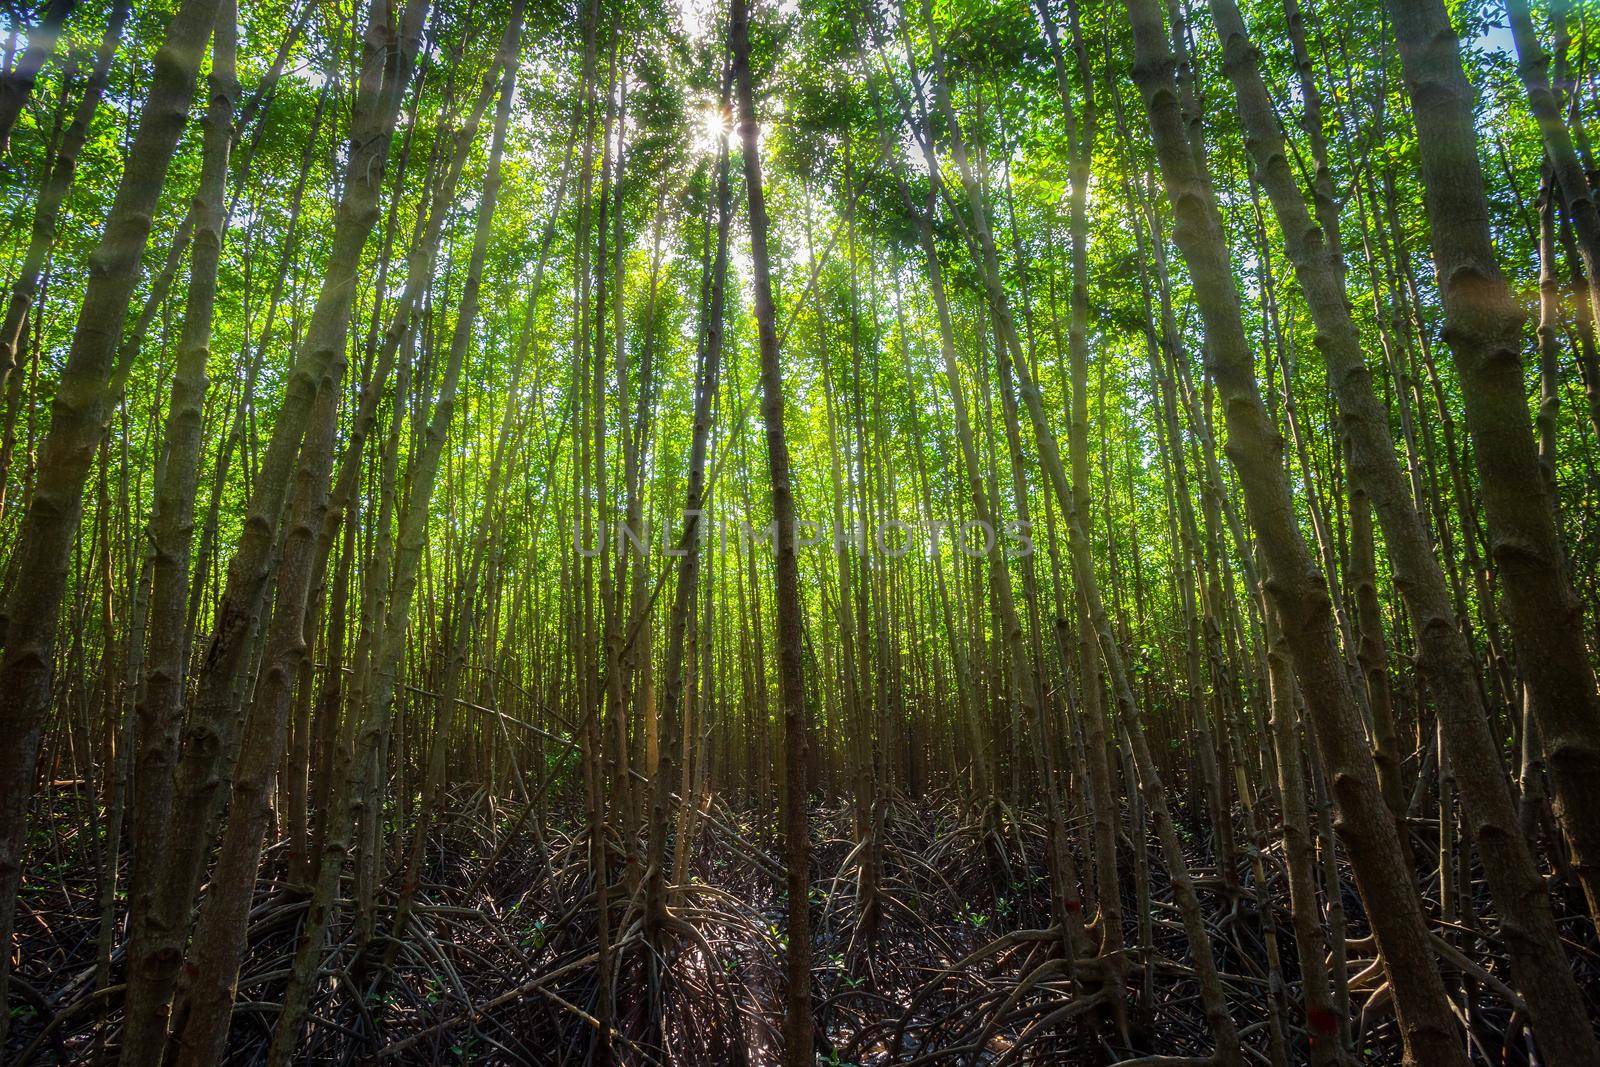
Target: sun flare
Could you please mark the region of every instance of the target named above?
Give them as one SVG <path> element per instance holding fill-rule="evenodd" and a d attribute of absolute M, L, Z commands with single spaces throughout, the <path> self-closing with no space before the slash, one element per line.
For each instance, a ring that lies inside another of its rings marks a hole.
<path fill-rule="evenodd" d="M 696 120 L 696 145 L 699 151 L 706 154 L 714 154 L 719 148 L 721 139 L 731 135 L 732 127 L 727 114 L 716 102 L 706 103 L 699 111 Z"/>

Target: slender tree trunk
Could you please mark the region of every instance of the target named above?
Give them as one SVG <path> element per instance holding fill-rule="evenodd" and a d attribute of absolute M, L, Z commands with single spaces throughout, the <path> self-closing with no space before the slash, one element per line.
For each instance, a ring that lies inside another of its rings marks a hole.
<path fill-rule="evenodd" d="M 389 25 L 387 11 L 375 1 L 369 17 L 345 186 L 322 288 L 295 365 L 261 470 L 256 479 L 211 641 L 201 663 L 175 772 L 153 778 L 147 800 L 167 809 L 165 839 L 142 859 L 155 879 L 131 929 L 133 974 L 128 1027 L 123 1046 L 123 1063 L 138 1064 L 165 1040 L 166 1014 L 225 779 L 231 774 L 244 677 L 249 669 L 266 588 L 275 568 L 274 551 L 289 484 L 320 386 L 347 339 L 360 256 L 376 218 L 390 139 L 418 44 L 427 0 L 410 0 L 397 34 Z M 152 722 L 171 723 L 178 712 L 182 659 L 179 647 L 166 704 Z"/>
<path fill-rule="evenodd" d="M 1140 784 L 1154 822 L 1194 959 L 1207 1021 L 1217 1042 L 1216 1056 L 1222 1064 L 1236 1064 L 1241 1058 L 1238 1031 L 1229 1012 L 1197 892 L 1171 814 L 1164 777 L 1153 756 L 1120 647 L 1110 625 L 1091 560 L 1082 552 L 1074 556 L 1074 576 L 1088 611 L 1112 685 L 1116 706 L 1131 746 Z M 935 101 L 949 131 L 951 151 L 966 195 L 967 215 L 960 214 L 948 189 L 941 188 L 951 203 L 952 213 L 961 222 L 1002 344 L 997 345 L 997 356 L 1009 362 L 1029 414 L 1048 479 L 1069 527 L 1082 522 L 1060 453 L 1057 437 L 1044 411 L 1040 388 L 1024 361 L 1002 279 L 987 209 L 973 174 L 964 137 L 951 104 L 941 50 L 935 37 L 933 44 L 931 78 Z M 933 25 L 931 4 L 924 0 L 924 23 Z M 1076 544 L 1087 547 L 1087 540 L 1080 530 Z M 924 151 L 931 154 L 931 144 L 924 139 Z M 938 171 L 930 157 L 930 172 Z M 930 129 L 924 115 L 923 131 Z"/>
<path fill-rule="evenodd" d="M 232 1016 L 239 966 L 243 955 L 263 840 L 273 813 L 271 792 L 286 734 L 288 710 L 308 645 L 306 604 L 314 561 L 316 534 L 328 505 L 328 481 L 334 458 L 341 386 L 346 360 L 341 346 L 324 375 L 304 443 L 282 551 L 262 667 L 248 711 L 241 753 L 233 777 L 226 825 L 187 959 L 190 969 L 185 989 L 189 1010 L 179 1033 L 177 1067 L 208 1067 L 222 1058 Z"/>
<path fill-rule="evenodd" d="M 391 426 L 391 439 L 385 453 L 381 510 L 377 525 L 382 549 L 367 569 L 368 586 L 363 595 L 363 631 L 356 650 L 349 714 L 330 769 L 330 799 L 324 813 L 319 864 L 306 919 L 301 929 L 280 1016 L 267 1055 L 268 1067 L 286 1067 L 292 1061 L 319 974 L 324 938 L 336 904 L 338 888 L 357 825 L 370 826 L 382 816 L 370 799 L 385 722 L 393 703 L 429 522 L 442 451 L 452 421 L 463 362 L 472 337 L 476 307 L 467 305 L 464 292 L 434 410 L 416 444 L 408 492 L 395 536 L 392 568 L 387 544 L 398 426 Z M 553 202 L 530 289 L 528 307 L 537 307 L 554 227 L 564 196 L 564 180 Z M 381 607 L 391 574 L 387 611 Z M 409 391 L 402 381 L 396 394 L 403 397 Z"/>
<path fill-rule="evenodd" d="M 784 1062 L 787 1067 L 812 1067 L 814 1038 L 812 1021 L 807 764 L 809 733 L 804 680 L 796 518 L 784 408 L 783 381 L 767 244 L 768 220 L 763 186 L 753 76 L 750 67 L 749 16 L 747 0 L 731 0 L 729 41 L 738 105 L 738 133 L 741 140 L 751 239 L 751 254 L 762 385 L 762 415 L 765 428 L 776 540 L 775 579 L 779 689 L 784 725 L 786 775 L 783 814 L 787 900 L 787 953 L 784 1028 Z"/>
<path fill-rule="evenodd" d="M 1088 267 L 1087 192 L 1098 120 L 1093 83 L 1076 0 L 1068 4 L 1071 32 L 1082 96 L 1081 114 L 1075 113 L 1056 29 L 1045 0 L 1035 0 L 1055 62 L 1057 81 L 1072 150 L 1069 161 L 1069 202 L 1072 274 L 1068 342 L 1072 386 L 1069 444 L 1075 506 L 1080 518 L 1088 514 L 1089 496 L 1087 461 Z M 1120 988 L 1124 968 L 1121 894 L 1114 815 L 1117 807 L 1110 770 L 1104 708 L 1104 682 L 1087 605 L 1081 595 L 1075 598 L 1079 606 L 1081 711 L 1085 734 L 1085 761 L 1093 797 L 1092 820 L 1096 882 L 1100 912 L 1101 954 L 1109 970 L 1108 987 Z M 1086 543 L 1089 530 L 1082 522 L 1068 525 L 1069 552 L 1080 562 L 1091 559 L 1092 545 Z"/>
<path fill-rule="evenodd" d="M 0 159 L 6 155 L 12 131 L 33 90 L 37 78 L 45 63 L 54 55 L 61 34 L 62 24 L 75 5 L 75 0 L 47 0 L 38 23 L 28 30 L 28 48 L 9 71 L 0 77 Z"/>
<path fill-rule="evenodd" d="M 0 733 L 11 739 L 0 752 L 0 1009 L 9 967 L 12 925 L 40 730 L 51 698 L 51 665 L 56 628 L 82 505 L 83 486 L 115 399 L 112 384 L 114 359 L 167 172 L 195 95 L 197 71 L 216 15 L 219 0 L 185 0 L 171 21 L 155 59 L 151 85 L 103 235 L 93 255 L 89 280 L 52 408 L 51 424 L 38 457 L 38 477 L 12 557 L 14 568 L 29 579 L 14 586 L 7 600 L 5 652 L 0 674 Z M 0 1040 L 9 1021 L 8 1012 L 0 1010 Z"/>
<path fill-rule="evenodd" d="M 1257 177 L 1269 193 L 1315 325 L 1339 409 L 1358 501 L 1369 495 L 1382 525 L 1399 589 L 1412 616 L 1424 672 L 1437 698 L 1441 736 L 1448 749 L 1471 832 L 1500 915 L 1516 986 L 1528 1000 L 1545 1056 L 1553 1063 L 1573 1064 L 1600 1061 L 1600 1050 L 1585 1018 L 1578 989 L 1563 961 L 1564 954 L 1544 882 L 1521 830 L 1498 750 L 1474 675 L 1472 653 L 1455 621 L 1449 589 L 1397 461 L 1386 414 L 1373 393 L 1345 289 L 1336 244 L 1312 220 L 1287 162 L 1283 141 L 1244 23 L 1234 0 L 1210 0 L 1229 75 L 1235 86 L 1247 145 L 1257 164 Z M 1381 750 L 1394 747 L 1390 709 L 1373 707 Z M 1355 554 L 1370 577 L 1370 526 Z M 1375 614 L 1376 597 L 1370 589 L 1357 595 L 1365 615 Z M 1388 796 L 1392 811 L 1399 803 L 1397 785 Z M 1376 687 L 1387 705 L 1386 688 Z"/>
<path fill-rule="evenodd" d="M 1443 334 L 1455 359 L 1486 512 L 1491 558 L 1496 566 L 1521 672 L 1526 677 L 1547 754 L 1560 824 L 1572 848 L 1572 866 L 1583 885 L 1592 918 L 1600 920 L 1600 695 L 1585 644 L 1581 608 L 1564 572 L 1564 554 L 1549 497 L 1541 477 L 1524 388 L 1521 359 L 1524 315 L 1499 268 L 1490 232 L 1484 182 L 1478 159 L 1473 92 L 1461 67 L 1459 43 L 1442 0 L 1388 0 L 1417 126 L 1423 186 L 1444 315 Z M 1554 157 L 1569 210 L 1589 202 L 1588 218 L 1596 218 L 1592 201 L 1574 201 L 1587 188 L 1570 190 Z M 1599 263 L 1588 266 L 1591 285 L 1598 276 Z M 1547 140 L 1558 131 L 1541 122 Z"/>
<path fill-rule="evenodd" d="M 118 0 L 113 7 L 92 68 L 71 121 L 54 152 L 36 202 L 29 243 L 0 324 L 0 393 L 4 392 L 16 367 L 16 358 L 29 307 L 36 298 L 47 260 L 56 240 L 63 204 L 72 186 L 78 159 L 89 136 L 91 124 L 107 86 L 117 47 L 127 21 L 131 0 Z"/>
<path fill-rule="evenodd" d="M 522 348 L 512 370 L 508 399 L 493 452 L 482 511 L 465 570 L 454 597 L 454 630 L 449 644 L 450 658 L 440 690 L 439 703 L 422 784 L 422 804 L 411 832 L 412 838 L 386 962 L 392 964 L 394 950 L 401 942 L 412 911 L 424 853 L 439 790 L 443 783 L 446 749 L 474 627 L 478 585 L 499 500 L 502 472 L 519 408 L 516 398 L 522 381 Z M 468 347 L 477 314 L 490 232 L 498 200 L 507 129 L 514 99 L 523 27 L 523 4 L 514 0 L 510 19 L 495 64 L 500 71 L 499 100 L 466 279 L 458 307 L 453 346 Z"/>
<path fill-rule="evenodd" d="M 1220 216 L 1208 176 L 1198 167 L 1196 147 L 1183 127 L 1171 53 L 1155 0 L 1126 0 L 1135 43 L 1134 79 L 1143 95 L 1166 188 L 1175 213 L 1174 238 L 1188 266 L 1195 299 L 1206 326 L 1207 368 L 1224 400 L 1229 442 L 1226 450 L 1239 476 L 1267 567 L 1266 589 L 1279 613 L 1297 676 L 1310 704 L 1320 746 L 1331 770 L 1340 811 L 1340 824 L 1392 982 L 1406 1053 L 1411 1062 L 1466 1065 L 1417 895 L 1408 881 L 1393 876 L 1406 867 L 1395 826 L 1381 797 L 1359 709 L 1339 653 L 1326 586 L 1305 545 L 1280 459 L 1283 443 L 1269 419 L 1255 379 L 1253 354 L 1246 338 Z"/>
<path fill-rule="evenodd" d="M 139 1045 L 138 1055 L 158 1054 L 165 1037 L 165 1003 L 147 999 L 151 943 L 144 935 L 149 928 L 153 895 L 162 881 L 172 768 L 176 763 L 183 679 L 182 597 L 190 547 L 194 498 L 201 459 L 203 422 L 219 264 L 225 226 L 225 185 L 230 166 L 231 128 L 238 91 L 235 72 L 235 13 L 231 1 L 222 0 L 215 27 L 209 104 L 205 122 L 201 184 L 191 212 L 195 232 L 188 299 L 167 417 L 162 468 L 151 525 L 151 637 L 134 729 L 135 803 L 131 839 L 135 860 L 130 893 L 129 993 L 126 998 L 123 1050 Z"/>

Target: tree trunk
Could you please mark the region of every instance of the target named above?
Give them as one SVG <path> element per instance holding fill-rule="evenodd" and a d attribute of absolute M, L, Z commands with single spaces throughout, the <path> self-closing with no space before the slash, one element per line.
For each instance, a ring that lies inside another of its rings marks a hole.
<path fill-rule="evenodd" d="M 1560 823 L 1572 849 L 1573 867 L 1583 885 L 1592 918 L 1600 919 L 1600 695 L 1585 644 L 1581 607 L 1563 571 L 1564 552 L 1539 467 L 1522 377 L 1523 313 L 1500 270 L 1490 232 L 1484 182 L 1478 159 L 1473 93 L 1460 64 L 1459 42 L 1441 0 L 1388 0 L 1416 122 L 1424 194 L 1444 315 L 1443 335 L 1455 359 L 1486 512 L 1491 557 L 1497 568 L 1520 669 L 1527 681 L 1547 755 Z M 1589 266 L 1591 284 L 1600 276 Z"/>
<path fill-rule="evenodd" d="M 38 23 L 28 30 L 28 48 L 13 67 L 0 78 L 0 160 L 6 155 L 11 134 L 15 124 L 32 93 L 37 78 L 44 65 L 54 54 L 61 34 L 62 24 L 74 6 L 76 0 L 47 0 Z"/>
<path fill-rule="evenodd" d="M 804 681 L 796 519 L 788 443 L 784 420 L 783 381 L 767 244 L 768 221 L 763 186 L 750 50 L 748 0 L 731 0 L 729 41 L 738 105 L 738 132 L 743 146 L 743 166 L 748 204 L 755 311 L 757 321 L 765 429 L 776 540 L 775 581 L 779 689 L 784 725 L 786 775 L 783 814 L 787 900 L 787 954 L 784 1026 L 784 1061 L 786 1067 L 812 1067 L 814 1039 L 811 1007 L 808 792 L 806 778 L 809 738 Z"/>
<path fill-rule="evenodd" d="M 92 258 L 88 284 L 52 406 L 51 424 L 39 454 L 37 482 L 13 550 L 13 568 L 29 579 L 14 586 L 6 602 L 4 659 L 0 664 L 0 733 L 12 740 L 0 750 L 0 1010 L 9 970 L 11 935 L 40 730 L 50 704 L 54 640 L 75 537 L 82 511 L 84 484 L 115 399 L 111 388 L 114 359 L 165 179 L 196 90 L 196 76 L 220 0 L 185 0 L 170 22 L 154 63 L 152 80 L 105 229 Z M 0 1011 L 0 1040 L 10 1020 L 7 1011 Z"/>
<path fill-rule="evenodd" d="M 1466 1065 L 1419 901 L 1409 881 L 1393 877 L 1405 865 L 1396 829 L 1380 794 L 1360 712 L 1337 643 L 1326 586 L 1306 546 L 1280 459 L 1283 443 L 1268 416 L 1255 379 L 1253 354 L 1246 338 L 1222 223 L 1208 176 L 1201 169 L 1179 110 L 1174 64 L 1155 0 L 1126 0 L 1135 44 L 1134 78 L 1146 103 L 1152 136 L 1174 214 L 1174 238 L 1188 266 L 1196 303 L 1206 327 L 1207 369 L 1223 399 L 1228 431 L 1227 453 L 1238 473 L 1267 568 L 1265 587 L 1279 613 L 1295 671 L 1312 710 L 1314 727 L 1330 770 L 1339 807 L 1340 825 L 1393 986 L 1407 1057 L 1416 1063 Z"/>
<path fill-rule="evenodd" d="M 1287 162 L 1283 140 L 1243 21 L 1234 0 L 1209 0 L 1224 49 L 1224 65 L 1235 87 L 1247 146 L 1257 165 L 1257 177 L 1269 194 L 1312 316 L 1339 409 L 1358 499 L 1369 496 L 1385 535 L 1398 587 L 1411 614 L 1424 672 L 1437 700 L 1440 729 L 1492 895 L 1498 905 L 1516 987 L 1527 998 L 1544 1054 L 1552 1063 L 1575 1064 L 1600 1060 L 1600 1051 L 1582 1011 L 1580 994 L 1567 966 L 1544 882 L 1520 828 L 1498 750 L 1474 675 L 1472 654 L 1455 622 L 1449 589 L 1397 461 L 1386 414 L 1372 391 L 1334 242 L 1313 222 Z M 1373 707 L 1381 751 L 1394 728 L 1387 706 Z M 1370 527 L 1356 553 L 1370 577 Z M 1377 599 L 1370 588 L 1357 596 L 1365 615 L 1374 614 Z M 1389 797 L 1391 811 L 1400 803 L 1396 787 Z"/>

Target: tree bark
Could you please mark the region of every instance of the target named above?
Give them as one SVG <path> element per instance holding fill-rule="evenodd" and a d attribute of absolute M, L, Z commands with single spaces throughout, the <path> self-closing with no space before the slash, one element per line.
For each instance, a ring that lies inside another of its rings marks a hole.
<path fill-rule="evenodd" d="M 326 372 L 346 344 L 361 252 L 377 218 L 384 171 L 401 95 L 408 81 L 428 0 L 410 0 L 397 36 L 383 6 L 374 0 L 369 16 L 344 189 L 322 287 L 293 370 L 267 452 L 257 476 L 212 637 L 199 669 L 175 772 L 152 776 L 150 793 L 140 802 L 167 809 L 165 838 L 141 860 L 155 880 L 130 929 L 131 967 L 129 1030 L 123 1045 L 123 1062 L 131 1067 L 164 1043 L 166 1015 L 225 780 L 231 774 L 243 688 L 267 585 L 275 569 L 274 549 L 294 466 Z M 182 644 L 174 653 L 168 702 L 151 722 L 174 723 L 181 699 Z"/>
<path fill-rule="evenodd" d="M 1207 369 L 1223 399 L 1228 433 L 1227 453 L 1238 474 L 1267 569 L 1265 588 L 1281 618 L 1288 647 L 1330 773 L 1340 816 L 1339 822 L 1395 992 L 1396 1007 L 1408 1061 L 1435 1065 L 1467 1065 L 1419 901 L 1409 881 L 1393 877 L 1405 865 L 1396 829 L 1380 793 L 1360 712 L 1340 655 L 1326 586 L 1305 544 L 1281 461 L 1283 443 L 1267 414 L 1255 379 L 1254 358 L 1246 337 L 1221 218 L 1208 175 L 1200 169 L 1180 112 L 1173 60 L 1155 0 L 1125 0 L 1136 44 L 1133 77 L 1143 96 L 1167 193 L 1174 210 L 1174 239 L 1189 269 L 1195 300 L 1206 327 Z"/>
<path fill-rule="evenodd" d="M 742 143 L 751 243 L 752 271 L 761 368 L 762 402 L 776 539 L 775 573 L 778 679 L 784 726 L 786 776 L 783 809 L 787 903 L 787 950 L 783 1054 L 786 1067 L 812 1067 L 814 1041 L 811 1006 L 808 793 L 806 777 L 809 740 L 804 681 L 796 519 L 787 435 L 785 430 L 783 382 L 768 252 L 768 220 L 763 185 L 753 77 L 750 67 L 748 0 L 731 0 L 729 41 L 738 107 L 738 133 Z"/>
<path fill-rule="evenodd" d="M 57 147 L 36 202 L 29 241 L 0 326 L 0 393 L 4 392 L 16 367 L 16 357 L 29 307 L 37 296 L 46 263 L 56 239 L 63 204 L 72 186 L 78 159 L 89 135 L 91 123 L 108 84 L 112 64 L 129 12 L 132 0 L 118 0 L 112 10 L 91 71 L 71 121 Z"/>
<path fill-rule="evenodd" d="M 1490 231 L 1484 181 L 1478 158 L 1473 92 L 1461 66 L 1459 42 L 1442 0 L 1388 0 L 1416 122 L 1424 195 L 1444 317 L 1443 335 L 1455 359 L 1486 514 L 1490 554 L 1498 572 L 1520 671 L 1525 675 L 1546 749 L 1559 819 L 1572 850 L 1572 865 L 1583 886 L 1592 918 L 1600 920 L 1600 695 L 1585 645 L 1582 611 L 1563 570 L 1564 552 L 1542 477 L 1524 389 L 1521 357 L 1525 316 L 1500 270 Z M 1555 131 L 1541 123 L 1547 138 Z"/>
<path fill-rule="evenodd" d="M 0 159 L 6 155 L 14 126 L 33 91 L 36 80 L 44 65 L 55 53 L 61 33 L 62 24 L 75 5 L 75 0 L 47 0 L 38 23 L 28 31 L 29 46 L 12 69 L 0 79 Z"/>
<path fill-rule="evenodd" d="M 1256 176 L 1273 202 L 1288 254 L 1309 306 L 1339 411 L 1358 501 L 1369 496 L 1384 533 L 1397 586 L 1412 617 L 1423 670 L 1437 701 L 1441 738 L 1447 747 L 1471 833 L 1497 906 L 1511 961 L 1514 986 L 1527 998 L 1544 1054 L 1554 1065 L 1600 1062 L 1600 1055 L 1564 954 L 1545 884 L 1519 826 L 1498 749 L 1475 677 L 1472 653 L 1456 623 L 1448 586 L 1395 455 L 1386 413 L 1374 393 L 1349 304 L 1335 244 L 1312 219 L 1287 161 L 1286 150 L 1243 18 L 1233 0 L 1210 0 L 1229 78 L 1235 86 L 1246 146 L 1256 164 Z M 1370 526 L 1356 552 L 1370 578 Z M 1377 600 L 1370 588 L 1357 594 L 1364 616 L 1373 614 Z M 1372 708 L 1380 730 L 1394 731 L 1387 706 Z M 1386 669 L 1379 663 L 1368 674 Z"/>
<path fill-rule="evenodd" d="M 51 667 L 58 616 L 83 503 L 83 488 L 115 399 L 111 386 L 115 355 L 168 169 L 196 91 L 196 76 L 220 0 L 185 0 L 170 22 L 154 63 L 152 80 L 105 229 L 90 262 L 88 284 L 52 406 L 51 424 L 39 453 L 37 480 L 12 554 L 13 569 L 29 578 L 14 585 L 5 607 L 6 637 L 0 676 L 0 733 L 11 740 L 0 750 L 0 1040 L 9 1022 L 4 993 L 11 955 L 10 945 L 40 730 L 51 700 Z"/>

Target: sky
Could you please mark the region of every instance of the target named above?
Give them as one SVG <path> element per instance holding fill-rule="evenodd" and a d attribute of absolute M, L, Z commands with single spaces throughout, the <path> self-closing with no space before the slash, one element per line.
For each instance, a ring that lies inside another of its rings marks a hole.
<path fill-rule="evenodd" d="M 716 0 L 672 0 L 679 12 L 685 31 L 692 39 L 699 40 L 704 36 L 716 13 Z"/>

